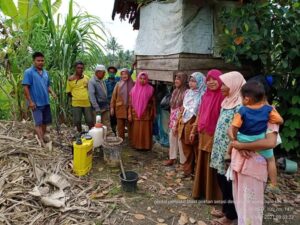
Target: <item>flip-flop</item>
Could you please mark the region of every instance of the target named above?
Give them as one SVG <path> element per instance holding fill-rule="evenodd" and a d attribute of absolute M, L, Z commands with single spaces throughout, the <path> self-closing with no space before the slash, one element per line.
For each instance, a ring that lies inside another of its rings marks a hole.
<path fill-rule="evenodd" d="M 225 216 L 223 212 L 222 211 L 217 209 L 213 207 L 213 208 L 210 213 L 212 216 L 220 218 Z"/>
<path fill-rule="evenodd" d="M 217 219 L 212 220 L 211 223 L 213 225 L 233 225 L 234 223 L 233 221 L 229 222 L 227 218 L 225 216 Z M 226 221 L 226 222 L 224 221 L 225 219 Z"/>

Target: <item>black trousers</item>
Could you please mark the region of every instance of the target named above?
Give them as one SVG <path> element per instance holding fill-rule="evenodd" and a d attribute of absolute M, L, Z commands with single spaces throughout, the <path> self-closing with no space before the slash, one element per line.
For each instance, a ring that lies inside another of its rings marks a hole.
<path fill-rule="evenodd" d="M 227 181 L 225 175 L 223 175 L 217 174 L 217 177 L 218 183 L 223 195 L 223 201 L 225 201 L 225 203 L 223 205 L 222 211 L 228 219 L 233 220 L 237 219 L 237 214 L 234 203 L 233 202 L 232 182 L 233 181 Z"/>
<path fill-rule="evenodd" d="M 110 116 L 110 121 L 112 130 L 116 135 L 116 131 L 117 121 L 115 114 L 114 116 Z"/>

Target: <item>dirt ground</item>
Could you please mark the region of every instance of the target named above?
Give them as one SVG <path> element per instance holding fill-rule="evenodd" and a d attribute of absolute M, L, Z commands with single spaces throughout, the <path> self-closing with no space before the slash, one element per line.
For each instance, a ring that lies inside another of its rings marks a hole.
<path fill-rule="evenodd" d="M 29 154 L 31 150 L 34 158 L 34 151 L 41 155 L 50 154 L 44 164 L 36 161 L 37 166 L 48 168 L 49 164 L 59 175 L 60 172 L 70 178 L 71 185 L 66 194 L 68 198 L 65 204 L 76 208 L 72 214 L 53 208 L 44 206 L 35 198 L 26 195 L 36 184 L 36 180 L 30 175 L 33 169 L 22 154 L 21 159 L 25 169 L 30 176 L 24 175 L 22 183 L 18 183 L 20 179 L 11 178 L 13 173 L 6 177 L 5 182 L 0 185 L 0 224 L 32 224 L 36 225 L 53 224 L 93 224 L 156 225 L 196 224 L 201 225 L 209 224 L 212 219 L 210 212 L 213 206 L 207 204 L 203 201 L 194 201 L 191 197 L 192 180 L 180 178 L 179 166 L 167 167 L 162 165 L 163 160 L 167 159 L 168 149 L 162 147 L 156 143 L 152 151 L 144 152 L 133 150 L 127 145 L 122 145 L 120 149 L 124 165 L 126 171 L 133 171 L 139 174 L 138 189 L 136 193 L 127 193 L 122 190 L 119 176 L 121 172 L 119 167 L 111 167 L 104 161 L 103 150 L 95 150 L 93 157 L 93 167 L 87 176 L 77 178 L 72 175 L 72 161 L 71 136 L 73 131 L 64 125 L 58 135 L 55 129 L 50 129 L 49 137 L 53 142 L 52 150 L 45 148 L 35 148 L 37 144 L 32 133 L 31 124 L 26 124 L 0 121 L 0 163 L 7 166 L 6 170 L 10 170 L 8 160 L 14 159 L 23 150 Z M 300 225 L 300 171 L 296 174 L 290 175 L 279 172 L 279 181 L 282 192 L 280 195 L 266 194 L 266 201 L 263 225 L 281 224 Z M 24 199 L 28 207 L 33 207 L 32 211 L 39 215 L 35 221 L 29 221 L 32 217 L 18 208 L 21 202 L 14 205 L 10 202 L 16 199 Z M 25 214 L 24 223 L 12 216 L 17 212 Z M 6 189 L 17 189 L 15 197 L 11 197 L 11 190 Z M 1 174 L 5 174 L 4 168 L 0 168 L 0 182 Z M 38 214 L 38 208 L 41 209 L 42 215 Z M 222 206 L 218 205 L 214 207 L 220 208 Z M 24 189 L 18 189 L 24 185 Z M 64 159 L 60 161 L 59 156 Z M 6 138 L 14 138 L 12 140 Z M 10 219 L 2 219 L 5 217 Z"/>
<path fill-rule="evenodd" d="M 219 204 L 215 206 L 206 204 L 203 200 L 195 201 L 191 198 L 192 180 L 180 178 L 180 174 L 179 165 L 168 167 L 162 165 L 163 160 L 167 158 L 169 149 L 161 147 L 159 144 L 155 144 L 153 150 L 149 152 L 143 152 L 134 150 L 127 146 L 122 148 L 122 157 L 124 162 L 125 170 L 131 170 L 137 172 L 140 178 L 138 184 L 138 189 L 137 193 L 127 193 L 122 191 L 119 179 L 120 170 L 116 168 L 111 168 L 104 163 L 101 151 L 95 156 L 93 169 L 91 172 L 91 177 L 103 177 L 110 176 L 116 183 L 115 193 L 122 196 L 126 199 L 127 206 L 122 204 L 120 206 L 120 212 L 124 214 L 122 224 L 137 224 L 141 225 L 156 224 L 162 224 L 175 225 L 186 220 L 187 224 L 209 224 L 212 219 L 210 212 L 212 207 L 222 208 Z M 266 206 L 264 220 L 264 224 L 268 225 L 277 224 L 281 224 L 300 225 L 300 206 L 294 200 L 300 196 L 300 186 L 286 189 L 284 188 L 290 184 L 286 184 L 285 178 L 295 180 L 299 185 L 300 177 L 299 171 L 297 175 L 287 175 L 280 173 L 279 178 L 284 195 L 280 196 L 276 196 L 271 194 L 266 195 Z M 139 220 L 134 216 L 140 213 L 146 217 Z"/>

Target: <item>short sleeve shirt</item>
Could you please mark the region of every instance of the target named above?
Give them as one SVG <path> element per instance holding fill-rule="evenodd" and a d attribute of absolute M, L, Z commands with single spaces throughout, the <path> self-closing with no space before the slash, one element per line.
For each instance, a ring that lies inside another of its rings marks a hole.
<path fill-rule="evenodd" d="M 42 70 L 42 73 L 40 74 L 37 69 L 33 66 L 25 70 L 23 79 L 22 84 L 24 87 L 25 85 L 29 86 L 30 96 L 32 100 L 36 105 L 37 106 L 43 106 L 48 105 L 50 104 L 49 97 L 49 93 L 48 89 L 50 86 L 50 82 L 48 74 L 46 70 Z"/>
<path fill-rule="evenodd" d="M 66 91 L 67 93 L 71 93 L 72 97 L 72 106 L 75 107 L 88 107 L 92 106 L 90 104 L 88 92 L 88 84 L 89 80 L 87 76 L 85 76 L 81 79 L 76 80 L 68 80 L 67 83 Z"/>
<path fill-rule="evenodd" d="M 267 105 L 265 105 L 259 108 L 255 109 L 254 109 L 243 106 L 240 108 L 237 114 L 235 114 L 232 124 L 234 126 L 239 128 L 239 132 L 246 135 L 257 135 L 263 133 L 267 130 L 267 124 L 268 122 L 276 124 L 276 123 L 280 123 L 281 119 L 281 117 L 277 111 L 271 106 Z"/>

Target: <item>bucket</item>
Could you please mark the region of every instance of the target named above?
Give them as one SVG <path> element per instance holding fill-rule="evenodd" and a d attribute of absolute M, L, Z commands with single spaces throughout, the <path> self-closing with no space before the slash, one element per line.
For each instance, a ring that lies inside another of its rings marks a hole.
<path fill-rule="evenodd" d="M 122 172 L 120 175 L 121 184 L 123 191 L 128 192 L 136 192 L 137 188 L 138 174 L 136 172 L 132 171 L 126 171 L 125 174 L 127 179 L 125 180 L 123 177 Z"/>
<path fill-rule="evenodd" d="M 118 148 L 113 147 L 108 149 L 106 148 L 104 148 L 103 151 L 104 160 L 108 166 L 113 167 L 118 167 L 119 165 L 119 161 L 120 149 Z"/>
<path fill-rule="evenodd" d="M 284 164 L 284 168 L 286 173 L 296 173 L 298 169 L 298 165 L 297 162 L 290 160 L 286 158 L 285 157 Z"/>

